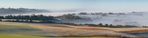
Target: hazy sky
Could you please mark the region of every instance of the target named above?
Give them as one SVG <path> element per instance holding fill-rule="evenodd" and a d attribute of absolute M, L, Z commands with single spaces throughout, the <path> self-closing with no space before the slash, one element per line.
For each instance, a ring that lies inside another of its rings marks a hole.
<path fill-rule="evenodd" d="M 9 7 L 16 8 L 22 7 L 27 8 L 37 8 L 50 9 L 62 9 L 75 8 L 81 8 L 81 6 L 83 6 L 87 4 L 89 4 L 89 2 L 93 1 L 91 0 L 0 0 L 0 7 L 7 7 L 5 8 Z"/>
<path fill-rule="evenodd" d="M 106 12 L 122 12 L 137 11 L 148 11 L 148 0 L 0 0 L 0 7 L 2 7 L 9 8 L 7 7 L 18 8 L 22 7 L 25 8 L 32 8 L 47 9 L 74 9 L 85 8 L 99 11 Z"/>

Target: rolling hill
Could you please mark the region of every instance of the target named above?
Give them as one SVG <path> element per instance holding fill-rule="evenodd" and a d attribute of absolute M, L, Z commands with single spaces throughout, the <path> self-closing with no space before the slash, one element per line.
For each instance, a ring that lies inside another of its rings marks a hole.
<path fill-rule="evenodd" d="M 38 13 L 45 12 L 49 12 L 49 10 L 41 9 L 34 9 L 22 8 L 0 8 L 0 15 L 6 15 L 15 14 L 19 14 L 32 13 Z"/>

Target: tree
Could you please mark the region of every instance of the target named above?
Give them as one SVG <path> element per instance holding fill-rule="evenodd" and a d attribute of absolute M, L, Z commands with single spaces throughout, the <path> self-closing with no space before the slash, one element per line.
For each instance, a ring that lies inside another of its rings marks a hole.
<path fill-rule="evenodd" d="M 18 22 L 43 22 L 50 23 L 54 23 L 58 22 L 59 24 L 60 20 L 59 21 L 56 17 L 50 16 L 38 15 L 20 15 L 16 16 L 12 15 L 9 15 L 7 16 L 3 17 L 5 16 L 0 16 L 0 19 L 7 19 L 11 21 Z"/>
<path fill-rule="evenodd" d="M 13 19 L 13 16 L 11 15 L 7 15 L 9 16 L 5 16 L 5 19 Z"/>
<path fill-rule="evenodd" d="M 113 27 L 112 23 L 111 25 L 110 23 L 109 27 Z"/>
<path fill-rule="evenodd" d="M 4 17 L 2 16 L 0 16 L 0 20 L 1 22 Z"/>
<path fill-rule="evenodd" d="M 103 26 L 103 24 L 101 23 L 98 24 L 99 26 Z"/>
<path fill-rule="evenodd" d="M 86 12 L 83 12 L 79 13 L 79 15 L 87 15 L 87 13 Z"/>
<path fill-rule="evenodd" d="M 107 27 L 110 25 L 106 24 L 103 26 Z"/>
<path fill-rule="evenodd" d="M 81 17 L 71 14 L 67 14 L 65 15 L 59 16 L 59 18 L 66 19 L 81 19 Z"/>

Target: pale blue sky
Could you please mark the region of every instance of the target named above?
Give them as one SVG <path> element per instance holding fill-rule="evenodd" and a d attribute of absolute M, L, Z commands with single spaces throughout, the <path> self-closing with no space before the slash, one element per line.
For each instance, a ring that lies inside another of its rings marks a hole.
<path fill-rule="evenodd" d="M 84 3 L 88 2 L 89 1 L 83 2 L 83 0 L 0 0 L 0 7 L 7 7 L 5 8 L 9 7 L 16 8 L 22 7 L 27 8 L 37 8 L 50 9 L 63 9 L 66 8 L 64 9 L 71 8 L 79 8 L 84 5 Z"/>
<path fill-rule="evenodd" d="M 100 11 L 105 12 L 113 12 L 117 11 L 121 12 L 136 11 L 148 11 L 148 0 L 0 0 L 0 7 L 2 7 L 9 8 L 7 7 L 18 8 L 22 7 L 25 8 L 32 8 L 47 9 L 74 9 L 85 8 L 89 8 Z"/>

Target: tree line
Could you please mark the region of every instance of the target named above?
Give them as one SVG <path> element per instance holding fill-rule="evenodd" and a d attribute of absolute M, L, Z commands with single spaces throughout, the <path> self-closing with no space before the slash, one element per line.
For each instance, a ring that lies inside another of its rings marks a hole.
<path fill-rule="evenodd" d="M 8 21 L 19 22 L 33 22 L 37 21 L 42 22 L 54 22 L 59 21 L 56 17 L 50 16 L 38 15 L 16 15 L 18 16 L 14 15 L 8 15 L 6 16 L 0 16 L 0 21 L 2 21 L 6 19 L 10 20 Z"/>
<path fill-rule="evenodd" d="M 100 23 L 98 24 L 80 24 L 68 23 L 62 23 L 64 24 L 77 26 L 86 26 L 99 27 L 104 27 L 117 28 L 126 28 L 133 27 L 137 27 L 139 26 L 131 25 L 119 25 L 107 24 Z"/>

